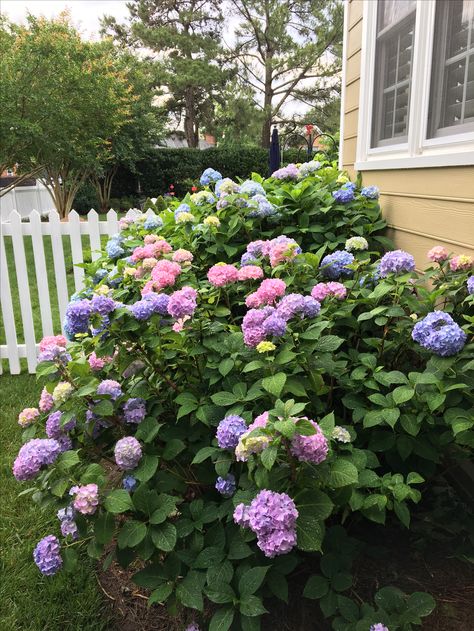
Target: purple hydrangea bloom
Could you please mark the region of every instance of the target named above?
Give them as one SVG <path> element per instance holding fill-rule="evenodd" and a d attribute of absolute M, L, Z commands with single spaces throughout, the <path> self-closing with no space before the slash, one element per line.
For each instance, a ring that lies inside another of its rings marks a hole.
<path fill-rule="evenodd" d="M 33 555 L 35 563 L 38 567 L 43 575 L 50 576 L 55 575 L 62 565 L 62 559 L 60 553 L 60 544 L 58 539 L 53 535 L 48 535 L 39 541 L 34 550 Z"/>
<path fill-rule="evenodd" d="M 89 319 L 92 312 L 90 301 L 87 299 L 82 299 L 70 303 L 66 309 L 65 318 L 65 327 L 68 333 L 73 336 L 78 333 L 83 333 L 87 332 L 89 324 Z"/>
<path fill-rule="evenodd" d="M 277 337 L 284 335 L 287 329 L 286 321 L 276 313 L 274 313 L 267 318 L 263 323 L 263 327 L 265 335 L 269 335 Z"/>
<path fill-rule="evenodd" d="M 56 345 L 47 348 L 38 354 L 38 363 L 46 361 L 55 361 L 60 364 L 64 365 L 71 361 L 71 356 L 64 347 Z"/>
<path fill-rule="evenodd" d="M 185 630 L 186 631 L 201 631 L 199 626 L 197 623 L 193 622 L 187 626 Z"/>
<path fill-rule="evenodd" d="M 276 310 L 272 307 L 268 306 L 261 309 L 250 309 L 245 315 L 241 326 L 245 344 L 254 347 L 260 342 L 264 340 L 266 334 L 263 325 L 264 321 Z"/>
<path fill-rule="evenodd" d="M 277 170 L 272 173 L 271 177 L 281 180 L 286 179 L 290 179 L 297 180 L 299 176 L 299 170 L 295 164 L 291 163 L 284 167 Z"/>
<path fill-rule="evenodd" d="M 13 466 L 13 473 L 16 479 L 20 481 L 32 479 L 37 475 L 42 467 L 51 464 L 55 461 L 62 451 L 61 445 L 56 439 L 33 439 L 27 442 L 21 447 Z"/>
<path fill-rule="evenodd" d="M 277 315 L 284 320 L 287 321 L 299 314 L 303 312 L 304 308 L 304 295 L 295 293 L 285 295 L 278 304 L 276 310 L 276 315 Z"/>
<path fill-rule="evenodd" d="M 78 531 L 76 522 L 74 521 L 75 515 L 74 506 L 70 505 L 65 508 L 61 509 L 57 512 L 57 516 L 61 523 L 61 532 L 64 537 L 70 536 L 75 540 L 78 536 Z"/>
<path fill-rule="evenodd" d="M 378 199 L 379 197 L 379 190 L 377 186 L 366 186 L 368 187 L 363 187 L 361 190 L 361 194 L 362 196 L 367 198 L 368 199 Z"/>
<path fill-rule="evenodd" d="M 266 242 L 261 240 L 258 240 L 251 242 L 248 244 L 246 249 L 249 254 L 255 257 L 258 257 L 262 255 L 262 249 Z"/>
<path fill-rule="evenodd" d="M 115 460 L 120 469 L 125 470 L 131 470 L 136 468 L 142 456 L 142 449 L 138 440 L 130 435 L 117 441 L 114 450 Z"/>
<path fill-rule="evenodd" d="M 298 516 L 298 512 L 292 499 L 286 493 L 278 493 L 262 489 L 248 507 L 243 504 L 237 506 L 234 512 L 234 521 L 243 527 L 250 528 L 257 536 L 257 542 L 259 547 L 267 557 L 272 558 L 278 555 L 288 553 L 296 544 L 296 520 Z"/>
<path fill-rule="evenodd" d="M 62 411 L 57 411 L 50 414 L 47 419 L 45 428 L 48 438 L 58 439 L 63 436 L 65 432 L 69 432 L 75 427 L 77 419 L 73 418 L 66 423 L 61 428 Z"/>
<path fill-rule="evenodd" d="M 224 497 L 229 498 L 235 493 L 236 487 L 235 475 L 229 473 L 226 477 L 218 477 L 216 481 L 215 487 L 220 494 Z"/>
<path fill-rule="evenodd" d="M 321 307 L 320 302 L 315 299 L 311 296 L 305 296 L 304 299 L 303 313 L 304 317 L 312 318 L 316 316 L 320 313 Z"/>
<path fill-rule="evenodd" d="M 350 253 L 343 250 L 336 250 L 322 259 L 320 266 L 321 271 L 324 276 L 332 280 L 336 280 L 342 276 L 351 276 L 354 271 L 346 267 L 354 262 L 354 256 Z"/>
<path fill-rule="evenodd" d="M 317 423 L 311 420 L 310 422 L 317 432 L 310 436 L 295 434 L 291 443 L 291 452 L 298 460 L 315 464 L 319 464 L 325 460 L 327 456 L 329 448 L 328 442 Z"/>
<path fill-rule="evenodd" d="M 136 302 L 130 306 L 128 308 L 130 312 L 137 320 L 142 321 L 146 321 L 155 313 L 155 309 L 152 301 L 143 299 Z"/>
<path fill-rule="evenodd" d="M 115 301 L 113 298 L 103 295 L 97 294 L 92 297 L 90 302 L 90 306 L 93 313 L 97 313 L 103 316 L 107 315 L 113 311 L 117 306 Z"/>
<path fill-rule="evenodd" d="M 125 476 L 122 481 L 122 485 L 124 489 L 130 492 L 134 490 L 135 489 L 137 485 L 137 481 L 133 476 L 129 475 Z"/>
<path fill-rule="evenodd" d="M 382 623 L 376 623 L 370 627 L 369 631 L 389 631 L 389 628 L 387 627 Z"/>
<path fill-rule="evenodd" d="M 470 295 L 474 295 L 474 276 L 470 276 L 467 280 L 467 288 L 468 292 Z"/>
<path fill-rule="evenodd" d="M 122 390 L 120 385 L 117 381 L 108 379 L 101 382 L 98 386 L 96 391 L 98 395 L 109 395 L 113 401 L 122 395 Z"/>
<path fill-rule="evenodd" d="M 430 313 L 420 321 L 415 324 L 412 333 L 412 339 L 423 347 L 440 356 L 444 357 L 451 356 L 459 352 L 464 346 L 467 339 L 467 335 L 448 313 L 441 311 L 435 311 Z"/>
<path fill-rule="evenodd" d="M 242 255 L 241 260 L 241 266 L 252 265 L 258 263 L 258 259 L 249 252 L 246 252 Z"/>
<path fill-rule="evenodd" d="M 190 287 L 183 287 L 182 289 L 174 292 L 170 297 L 167 307 L 168 314 L 177 319 L 187 316 L 192 316 L 197 306 L 196 300 L 197 298 L 197 294 L 196 290 Z"/>
<path fill-rule="evenodd" d="M 146 401 L 142 398 L 138 397 L 136 398 L 132 398 L 127 401 L 124 406 L 124 417 L 126 422 L 135 424 L 139 424 L 145 418 L 146 414 Z"/>
<path fill-rule="evenodd" d="M 402 250 L 395 250 L 386 253 L 382 258 L 379 265 L 378 270 L 380 277 L 383 278 L 387 277 L 389 273 L 398 274 L 415 270 L 415 261 L 412 255 Z"/>
<path fill-rule="evenodd" d="M 352 188 L 345 189 L 341 187 L 341 189 L 334 191 L 332 195 L 335 201 L 339 203 L 348 203 L 354 200 L 354 192 Z"/>
<path fill-rule="evenodd" d="M 247 425 L 242 417 L 235 415 L 230 415 L 221 420 L 217 428 L 216 435 L 219 447 L 223 449 L 235 449 L 239 441 L 240 436 L 247 431 Z"/>
<path fill-rule="evenodd" d="M 273 204 L 263 195 L 257 194 L 252 198 L 250 206 L 251 210 L 248 214 L 249 217 L 260 217 L 260 218 L 272 216 L 276 214 L 276 210 Z"/>
<path fill-rule="evenodd" d="M 152 292 L 152 293 L 147 294 L 143 297 L 143 301 L 147 301 L 152 303 L 153 307 L 153 312 L 163 315 L 168 315 L 168 310 L 167 310 L 170 297 L 166 294 L 162 293 L 156 293 Z"/>

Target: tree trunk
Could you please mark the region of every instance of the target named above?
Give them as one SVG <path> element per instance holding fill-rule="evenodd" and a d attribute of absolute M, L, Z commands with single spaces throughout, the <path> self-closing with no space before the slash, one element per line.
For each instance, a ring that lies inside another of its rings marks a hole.
<path fill-rule="evenodd" d="M 184 125 L 185 135 L 188 146 L 194 148 L 198 147 L 199 143 L 198 123 L 196 119 L 195 104 L 193 87 L 188 87 L 185 92 L 185 116 Z"/>
<path fill-rule="evenodd" d="M 79 175 L 79 174 L 72 175 L 65 171 L 47 171 L 47 177 L 42 180 L 51 196 L 61 219 L 65 219 L 72 208 L 73 203 L 78 190 L 85 178 L 86 174 Z"/>
<path fill-rule="evenodd" d="M 272 81 L 272 55 L 268 53 L 265 62 L 265 75 L 264 98 L 264 120 L 262 125 L 261 140 L 261 146 L 264 148 L 269 148 L 270 146 L 271 127 L 272 117 L 272 102 L 273 98 Z"/>
<path fill-rule="evenodd" d="M 97 177 L 94 177 L 93 180 L 99 200 L 100 212 L 105 213 L 109 210 L 110 202 L 111 190 L 113 179 L 117 171 L 117 166 L 113 167 L 113 168 L 106 172 L 105 176 L 101 178 Z"/>

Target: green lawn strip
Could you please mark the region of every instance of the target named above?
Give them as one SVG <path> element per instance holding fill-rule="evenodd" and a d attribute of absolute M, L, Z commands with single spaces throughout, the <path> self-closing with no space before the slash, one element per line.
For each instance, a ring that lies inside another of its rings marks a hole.
<path fill-rule="evenodd" d="M 103 600 L 95 578 L 93 564 L 84 556 L 74 574 L 59 573 L 54 577 L 43 577 L 33 562 L 32 553 L 37 541 L 47 534 L 59 535 L 59 521 L 50 513 L 42 513 L 31 501 L 31 496 L 18 497 L 19 492 L 28 487 L 28 483 L 18 483 L 13 477 L 11 471 L 12 464 L 21 444 L 21 432 L 17 424 L 17 413 L 25 407 L 36 407 L 41 389 L 34 375 L 0 376 L 0 483 L 2 491 L 0 529 L 0 629 L 15 631 L 101 631 L 107 629 L 108 625 L 103 612 Z"/>

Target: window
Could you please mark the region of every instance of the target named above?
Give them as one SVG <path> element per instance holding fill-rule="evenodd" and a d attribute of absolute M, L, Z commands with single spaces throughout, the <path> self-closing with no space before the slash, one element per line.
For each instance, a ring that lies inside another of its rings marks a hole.
<path fill-rule="evenodd" d="M 365 0 L 362 40 L 356 168 L 362 170 L 474 164 L 474 0 Z"/>
<path fill-rule="evenodd" d="M 429 137 L 437 137 L 448 134 L 464 132 L 469 129 L 474 130 L 474 0 L 450 0 L 450 2 L 437 2 L 433 55 L 428 133 Z"/>
<path fill-rule="evenodd" d="M 415 0 L 383 0 L 378 3 L 377 28 L 376 59 L 372 139 L 372 146 L 381 146 L 407 140 L 411 74 L 416 5 Z"/>

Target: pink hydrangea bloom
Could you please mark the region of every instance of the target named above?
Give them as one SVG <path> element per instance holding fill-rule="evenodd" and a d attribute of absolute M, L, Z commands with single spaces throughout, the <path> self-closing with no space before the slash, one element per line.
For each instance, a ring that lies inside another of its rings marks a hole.
<path fill-rule="evenodd" d="M 170 275 L 176 278 L 180 274 L 182 270 L 181 266 L 176 262 L 170 261 L 166 259 L 162 259 L 157 262 L 152 271 L 151 276 L 153 280 L 158 281 L 160 277 L 164 274 Z"/>
<path fill-rule="evenodd" d="M 94 371 L 98 371 L 104 368 L 106 364 L 111 362 L 113 358 L 108 356 L 98 357 L 95 352 L 92 352 L 88 359 L 89 367 Z"/>
<path fill-rule="evenodd" d="M 263 278 L 263 270 L 259 267 L 255 265 L 248 265 L 241 267 L 238 271 L 238 280 L 241 281 L 250 280 L 254 280 Z"/>
<path fill-rule="evenodd" d="M 314 286 L 311 292 L 311 296 L 315 299 L 321 302 L 322 301 L 329 295 L 329 290 L 326 283 L 318 283 L 318 284 Z"/>
<path fill-rule="evenodd" d="M 438 263 L 442 262 L 448 259 L 449 255 L 448 251 L 444 247 L 440 246 L 435 246 L 427 253 L 427 257 L 430 261 Z"/>
<path fill-rule="evenodd" d="M 145 235 L 144 240 L 145 245 L 149 245 L 155 243 L 159 238 L 158 236 L 153 234 L 148 234 L 150 235 Z"/>
<path fill-rule="evenodd" d="M 73 503 L 74 509 L 80 513 L 86 515 L 91 515 L 95 513 L 99 502 L 98 493 L 98 486 L 94 483 L 83 486 L 76 486 L 71 488 L 70 494 L 75 496 Z"/>
<path fill-rule="evenodd" d="M 347 293 L 347 289 L 342 283 L 336 282 L 330 282 L 326 283 L 319 283 L 312 289 L 311 296 L 316 300 L 320 301 L 324 300 L 327 296 L 332 296 L 340 300 L 342 300 L 346 297 Z"/>
<path fill-rule="evenodd" d="M 259 296 L 256 291 L 248 295 L 247 297 L 245 303 L 248 308 L 252 308 L 253 309 L 258 308 L 261 304 L 261 302 Z"/>
<path fill-rule="evenodd" d="M 221 287 L 235 282 L 238 280 L 238 272 L 237 268 L 233 265 L 225 264 L 216 264 L 210 268 L 207 274 L 207 278 L 211 284 L 217 287 Z"/>
<path fill-rule="evenodd" d="M 35 420 L 39 417 L 40 413 L 37 408 L 25 408 L 20 413 L 18 419 L 18 423 L 21 427 L 25 428 L 33 424 Z"/>
<path fill-rule="evenodd" d="M 192 316 L 196 308 L 197 291 L 194 288 L 187 286 L 180 290 L 176 291 L 171 295 L 167 306 L 167 310 L 170 315 L 179 321 L 187 316 Z"/>
<path fill-rule="evenodd" d="M 310 420 L 311 425 L 316 429 L 316 433 L 308 436 L 297 434 L 293 437 L 291 445 L 291 452 L 298 460 L 308 462 L 315 464 L 319 464 L 326 459 L 329 449 L 329 444 L 318 424 L 312 420 Z M 293 419 L 296 421 L 299 419 Z"/>
<path fill-rule="evenodd" d="M 462 254 L 456 256 L 451 259 L 449 264 L 452 271 L 466 271 L 471 269 L 473 265 L 473 260 L 470 256 Z"/>
<path fill-rule="evenodd" d="M 264 279 L 256 292 L 261 304 L 270 304 L 275 303 L 276 299 L 284 295 L 286 288 L 286 284 L 283 280 L 279 279 Z"/>
<path fill-rule="evenodd" d="M 66 338 L 62 335 L 58 335 L 56 336 L 47 336 L 42 339 L 39 345 L 39 352 L 43 352 L 47 349 L 53 346 L 57 346 L 65 348 L 67 344 Z"/>
<path fill-rule="evenodd" d="M 189 251 L 185 249 L 180 248 L 174 253 L 172 258 L 174 262 L 179 263 L 193 262 L 193 254 Z"/>
<path fill-rule="evenodd" d="M 52 408 L 54 404 L 52 394 L 48 392 L 46 388 L 43 388 L 40 398 L 38 406 L 41 412 L 49 412 Z"/>
<path fill-rule="evenodd" d="M 278 242 L 271 246 L 269 254 L 270 262 L 271 267 L 273 268 L 282 263 L 293 260 L 297 254 L 299 248 L 296 242 L 292 240 L 288 239 L 288 241 Z"/>

